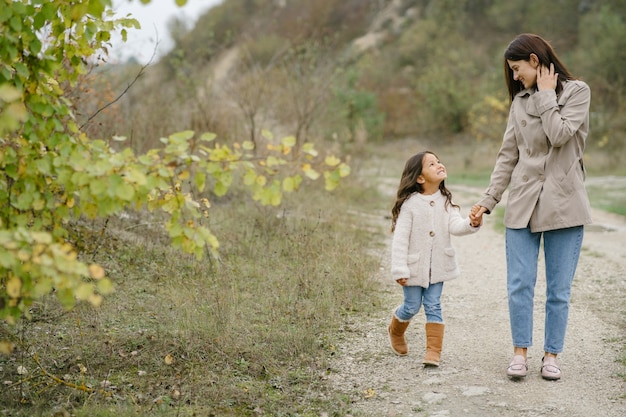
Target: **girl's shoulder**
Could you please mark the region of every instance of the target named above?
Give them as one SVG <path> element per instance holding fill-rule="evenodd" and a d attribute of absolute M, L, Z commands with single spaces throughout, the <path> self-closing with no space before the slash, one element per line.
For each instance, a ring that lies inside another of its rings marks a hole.
<path fill-rule="evenodd" d="M 421 194 L 417 192 L 413 193 L 410 197 L 408 197 L 404 204 L 410 203 L 412 205 L 419 205 L 423 203 L 429 203 L 434 200 L 444 199 L 445 198 L 439 190 L 436 194 L 428 195 Z"/>

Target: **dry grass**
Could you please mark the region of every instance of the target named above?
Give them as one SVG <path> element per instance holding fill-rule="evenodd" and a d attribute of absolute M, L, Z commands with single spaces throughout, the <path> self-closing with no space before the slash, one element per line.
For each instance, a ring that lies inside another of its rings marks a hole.
<path fill-rule="evenodd" d="M 236 200 L 214 208 L 210 225 L 221 241 L 220 258 L 200 261 L 171 250 L 157 229 L 146 226 L 147 218 L 110 222 L 104 237 L 99 236 L 100 225 L 84 225 L 82 247 L 97 248 L 96 260 L 105 266 L 117 289 L 98 310 L 83 304 L 70 312 L 63 312 L 52 298 L 33 306 L 32 319 L 21 322 L 15 330 L 2 326 L 2 336 L 10 336 L 19 346 L 10 357 L 0 357 L 0 377 L 4 384 L 0 397 L 0 411 L 7 416 L 56 415 L 96 416 L 181 415 L 319 415 L 321 411 L 341 413 L 350 405 L 325 385 L 326 359 L 331 354 L 344 315 L 377 307 L 376 286 L 371 277 L 378 268 L 378 260 L 366 254 L 372 238 L 349 214 L 354 194 L 369 194 L 354 181 L 349 188 L 330 195 L 318 190 L 291 196 L 282 209 L 262 208 Z M 19 366 L 29 373 L 18 375 Z"/>

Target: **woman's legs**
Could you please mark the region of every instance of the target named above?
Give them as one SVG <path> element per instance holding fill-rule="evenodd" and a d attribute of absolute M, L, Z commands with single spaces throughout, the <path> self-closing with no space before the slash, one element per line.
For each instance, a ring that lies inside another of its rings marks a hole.
<path fill-rule="evenodd" d="M 516 349 L 516 354 L 522 354 L 525 358 L 525 348 L 532 346 L 533 310 L 534 289 L 537 277 L 537 267 L 541 233 L 531 233 L 530 228 L 520 229 L 514 229 L 506 228 L 506 235 L 507 283 L 509 311 L 513 345 Z"/>
<path fill-rule="evenodd" d="M 562 353 L 567 325 L 572 281 L 574 277 L 579 258 L 584 232 L 583 226 L 569 228 L 543 232 L 544 244 L 544 251 L 546 267 L 546 283 L 545 332 L 544 351 L 549 354 L 555 354 Z"/>

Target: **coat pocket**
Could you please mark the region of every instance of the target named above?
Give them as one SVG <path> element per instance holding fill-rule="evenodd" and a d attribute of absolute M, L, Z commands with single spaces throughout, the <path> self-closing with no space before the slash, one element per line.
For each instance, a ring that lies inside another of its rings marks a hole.
<path fill-rule="evenodd" d="M 415 253 L 417 254 L 412 254 L 408 255 L 407 260 L 407 265 L 409 269 L 410 273 L 411 278 L 412 277 L 420 275 L 421 253 Z"/>
<path fill-rule="evenodd" d="M 444 267 L 446 271 L 453 271 L 457 268 L 456 255 L 455 249 L 452 247 L 448 247 L 444 249 Z"/>

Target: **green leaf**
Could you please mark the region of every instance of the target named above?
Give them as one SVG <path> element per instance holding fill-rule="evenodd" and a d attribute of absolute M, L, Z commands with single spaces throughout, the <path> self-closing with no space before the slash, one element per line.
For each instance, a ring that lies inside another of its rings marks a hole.
<path fill-rule="evenodd" d="M 96 286 L 97 289 L 100 294 L 105 295 L 111 294 L 114 290 L 114 287 L 112 282 L 107 278 L 104 278 L 97 281 Z"/>
<path fill-rule="evenodd" d="M 204 133 L 200 136 L 200 140 L 208 142 L 214 141 L 213 140 L 218 136 L 214 133 L 210 133 Z"/>
<path fill-rule="evenodd" d="M 135 189 L 129 184 L 126 183 L 122 183 L 116 187 L 116 196 L 121 199 L 125 201 L 132 201 L 135 196 Z"/>
<path fill-rule="evenodd" d="M 284 138 L 283 138 L 281 142 L 284 146 L 291 147 L 295 146 L 296 142 L 296 140 L 295 136 L 289 136 Z"/>
<path fill-rule="evenodd" d="M 197 171 L 194 178 L 194 183 L 196 187 L 199 192 L 203 192 L 206 184 L 206 176 L 203 172 Z"/>

